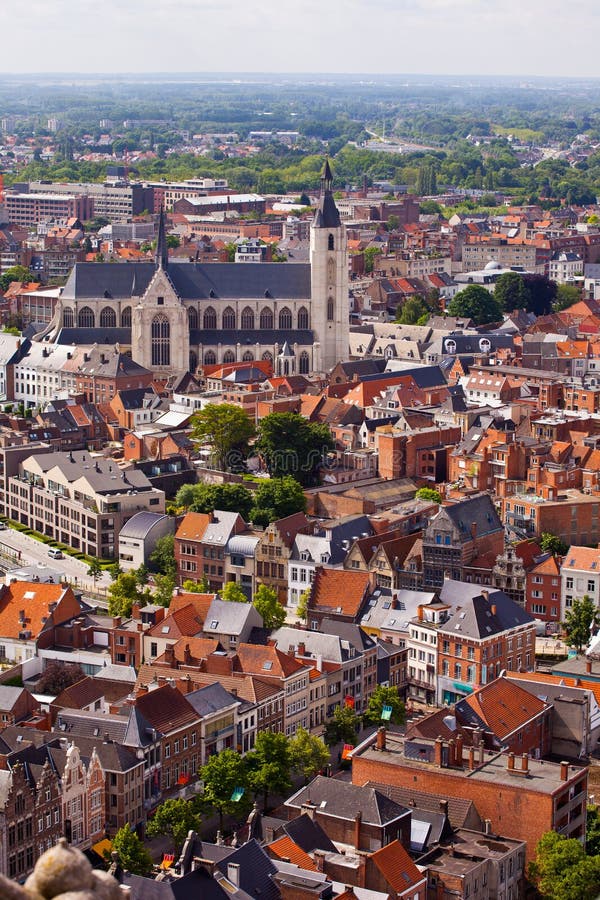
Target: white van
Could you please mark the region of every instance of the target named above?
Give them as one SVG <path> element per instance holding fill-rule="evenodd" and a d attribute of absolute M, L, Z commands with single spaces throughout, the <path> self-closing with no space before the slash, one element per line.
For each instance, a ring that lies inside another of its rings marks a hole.
<path fill-rule="evenodd" d="M 62 559 L 64 556 L 63 552 L 60 549 L 56 548 L 49 548 L 48 552 L 48 556 L 54 559 Z"/>

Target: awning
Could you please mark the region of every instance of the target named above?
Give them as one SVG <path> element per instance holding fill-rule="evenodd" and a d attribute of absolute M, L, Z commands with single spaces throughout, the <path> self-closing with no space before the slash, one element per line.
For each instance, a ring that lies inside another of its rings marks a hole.
<path fill-rule="evenodd" d="M 110 853 L 112 850 L 112 842 L 108 838 L 104 838 L 92 846 L 92 850 L 96 853 L 102 858 L 104 858 L 106 853 Z"/>

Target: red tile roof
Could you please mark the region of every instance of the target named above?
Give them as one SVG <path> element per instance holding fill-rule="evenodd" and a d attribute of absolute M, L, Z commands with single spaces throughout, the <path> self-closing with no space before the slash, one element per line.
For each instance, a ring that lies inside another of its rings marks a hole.
<path fill-rule="evenodd" d="M 30 632 L 32 639 L 36 639 L 44 628 L 67 621 L 80 613 L 81 608 L 70 587 L 65 588 L 61 585 L 24 582 L 13 582 L 0 588 L 0 637 L 18 639 L 21 632 Z M 50 609 L 51 604 L 56 604 L 54 611 Z M 24 619 L 19 615 L 24 612 Z"/>
<path fill-rule="evenodd" d="M 298 672 L 307 667 L 292 656 L 282 652 L 272 645 L 258 645 L 242 643 L 237 650 L 237 656 L 242 671 L 247 674 L 259 675 L 264 678 L 272 677 L 285 678 Z"/>
<path fill-rule="evenodd" d="M 164 733 L 168 733 L 185 725 L 198 721 L 198 713 L 177 689 L 169 685 L 165 685 L 141 695 L 136 699 L 136 705 L 138 709 L 154 728 Z"/>
<path fill-rule="evenodd" d="M 419 870 L 399 841 L 396 840 L 370 855 L 370 860 L 377 868 L 394 891 L 401 896 L 407 891 L 412 890 L 425 879 L 425 875 Z"/>
<path fill-rule="evenodd" d="M 197 540 L 202 540 L 204 534 L 211 520 L 211 515 L 202 513 L 188 512 L 184 517 L 178 528 L 175 536 L 176 539 Z"/>
<path fill-rule="evenodd" d="M 288 836 L 286 835 L 274 841 L 265 848 L 269 854 L 278 859 L 283 861 L 287 861 L 298 866 L 303 869 L 316 871 L 316 867 L 311 857 Z"/>
<path fill-rule="evenodd" d="M 340 611 L 339 613 L 348 616 L 357 616 L 364 602 L 370 587 L 370 577 L 368 573 L 334 569 L 327 569 L 319 567 L 316 572 L 310 604 L 311 609 Z"/>
<path fill-rule="evenodd" d="M 541 714 L 549 705 L 524 689 L 509 681 L 505 676 L 501 676 L 467 696 L 464 700 L 482 721 L 486 722 L 493 734 L 502 739 L 513 733 L 534 717 Z"/>

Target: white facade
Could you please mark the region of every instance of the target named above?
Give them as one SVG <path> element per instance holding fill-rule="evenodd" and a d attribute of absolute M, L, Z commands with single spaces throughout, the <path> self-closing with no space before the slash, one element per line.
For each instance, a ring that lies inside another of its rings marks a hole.
<path fill-rule="evenodd" d="M 561 620 L 564 619 L 565 613 L 572 607 L 574 599 L 581 599 L 586 595 L 593 599 L 596 605 L 600 607 L 600 549 L 594 549 L 572 546 L 564 560 L 561 569 Z"/>

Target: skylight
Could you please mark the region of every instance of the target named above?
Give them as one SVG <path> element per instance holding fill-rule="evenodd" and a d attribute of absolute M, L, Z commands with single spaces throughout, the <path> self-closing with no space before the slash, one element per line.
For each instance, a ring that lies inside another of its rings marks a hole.
<path fill-rule="evenodd" d="M 168 634 L 170 631 L 170 626 L 167 625 L 162 627 L 162 633 L 164 634 Z"/>
<path fill-rule="evenodd" d="M 263 663 L 262 668 L 265 670 L 271 670 L 273 666 L 273 662 L 269 660 L 268 660 Z"/>

